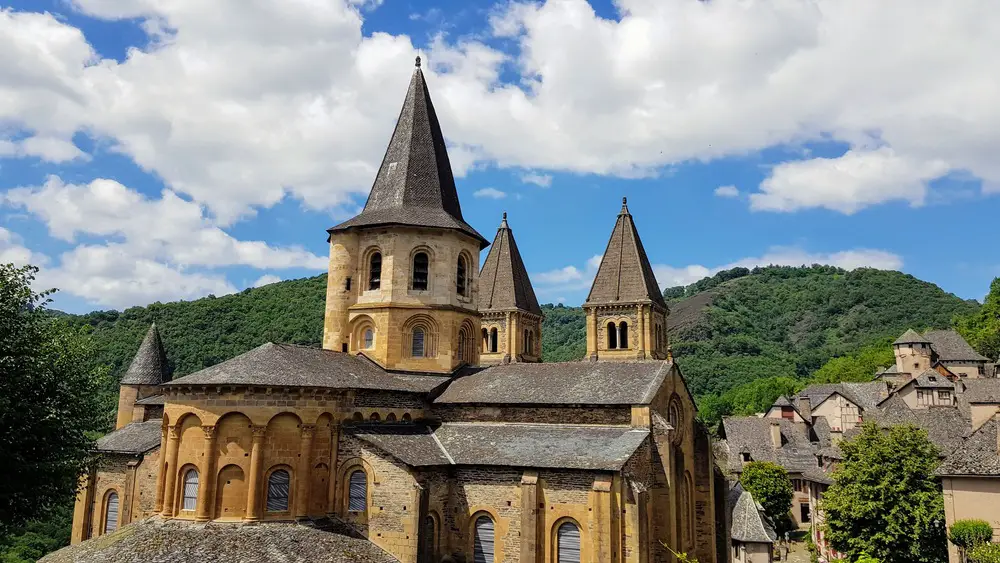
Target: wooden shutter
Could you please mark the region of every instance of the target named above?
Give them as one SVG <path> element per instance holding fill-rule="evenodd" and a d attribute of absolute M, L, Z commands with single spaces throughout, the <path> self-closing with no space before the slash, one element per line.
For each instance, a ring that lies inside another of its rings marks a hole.
<path fill-rule="evenodd" d="M 288 472 L 283 470 L 277 470 L 272 473 L 268 480 L 268 487 L 266 509 L 269 512 L 284 512 L 289 510 L 289 500 L 290 476 Z"/>
<path fill-rule="evenodd" d="M 494 527 L 493 522 L 489 517 L 481 516 L 475 521 L 474 556 L 474 563 L 494 563 L 495 559 L 494 550 Z"/>
<path fill-rule="evenodd" d="M 118 525 L 119 511 L 119 499 L 116 493 L 113 492 L 108 495 L 105 519 L 105 533 L 110 533 L 116 531 Z"/>
<path fill-rule="evenodd" d="M 580 563 L 580 530 L 574 523 L 567 522 L 558 527 L 557 540 L 558 563 Z"/>
<path fill-rule="evenodd" d="M 365 473 L 359 470 L 352 473 L 350 477 L 349 486 L 349 511 L 356 512 L 365 512 L 367 505 L 367 478 Z"/>

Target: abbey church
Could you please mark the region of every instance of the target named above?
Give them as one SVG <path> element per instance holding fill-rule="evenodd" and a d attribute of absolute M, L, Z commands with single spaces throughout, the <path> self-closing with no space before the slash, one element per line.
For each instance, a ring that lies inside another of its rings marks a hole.
<path fill-rule="evenodd" d="M 715 563 L 717 490 L 710 438 L 697 421 L 694 402 L 672 357 L 666 331 L 668 312 L 626 201 L 608 205 L 610 238 L 586 302 L 587 352 L 578 362 L 542 363 L 542 312 L 533 290 L 506 213 L 491 243 L 464 219 L 443 136 L 418 60 L 399 117 L 363 212 L 328 230 L 330 260 L 322 348 L 269 343 L 201 371 L 169 379 L 165 351 L 155 325 L 151 327 L 121 384 L 116 430 L 98 441 L 99 460 L 83 478 L 73 520 L 73 546 L 51 555 L 52 560 L 178 561 L 233 560 L 235 551 L 253 545 L 260 561 L 365 561 L 501 563 L 673 562 L 682 551 L 704 563 Z M 125 558 L 107 550 L 150 550 L 152 545 L 177 551 Z M 194 538 L 187 548 L 176 537 Z"/>

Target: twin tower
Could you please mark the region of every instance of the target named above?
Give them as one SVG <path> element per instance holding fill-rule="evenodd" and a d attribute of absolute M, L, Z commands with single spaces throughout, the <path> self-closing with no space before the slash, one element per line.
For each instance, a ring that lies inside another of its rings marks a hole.
<path fill-rule="evenodd" d="M 505 215 L 481 271 L 478 267 L 480 252 L 491 244 L 464 220 L 444 140 L 418 59 L 393 135 L 362 213 L 329 230 L 330 256 L 323 344 L 326 349 L 363 354 L 385 369 L 421 373 L 448 374 L 465 365 L 541 361 L 541 324 L 543 316 Z M 587 316 L 587 357 L 592 360 L 665 359 L 667 355 L 666 306 L 624 198 L 621 210 L 585 305 Z"/>

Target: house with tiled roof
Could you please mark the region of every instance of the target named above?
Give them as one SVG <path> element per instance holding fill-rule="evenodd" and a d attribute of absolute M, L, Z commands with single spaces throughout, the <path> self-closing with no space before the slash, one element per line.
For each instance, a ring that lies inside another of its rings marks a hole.
<path fill-rule="evenodd" d="M 921 334 L 909 329 L 892 343 L 896 361 L 895 364 L 879 371 L 877 376 L 896 385 L 900 385 L 931 370 L 935 370 L 945 377 L 971 379 L 994 376 L 995 366 L 989 359 L 975 351 L 959 333 L 951 329 L 941 330 L 929 330 Z"/>
<path fill-rule="evenodd" d="M 732 553 L 732 563 L 770 563 L 773 559 L 773 544 L 778 539 L 772 524 L 766 516 L 762 507 L 751 494 L 738 483 L 729 491 L 727 502 L 728 510 L 731 520 L 729 524 Z"/>
<path fill-rule="evenodd" d="M 48 561 L 397 561 L 405 563 L 475 562 L 670 562 L 682 551 L 704 563 L 717 562 L 716 502 L 724 507 L 725 494 L 716 494 L 715 462 L 708 433 L 696 420 L 696 407 L 679 368 L 667 354 L 666 308 L 632 215 L 624 199 L 587 301 L 587 355 L 576 362 L 541 363 L 541 311 L 505 215 L 481 271 L 479 254 L 490 244 L 463 216 L 445 142 L 418 58 L 401 111 L 365 206 L 358 215 L 327 230 L 330 256 L 322 348 L 266 342 L 236 357 L 168 381 L 164 349 L 153 327 L 121 385 L 117 429 L 98 441 L 98 460 L 83 477 L 74 515 L 73 545 L 48 556 Z M 758 532 L 747 522 L 738 533 Z"/>

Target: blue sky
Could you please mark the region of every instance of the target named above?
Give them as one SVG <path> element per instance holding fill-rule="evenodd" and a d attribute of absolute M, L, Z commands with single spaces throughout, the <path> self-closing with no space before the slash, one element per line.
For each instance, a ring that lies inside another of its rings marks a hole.
<path fill-rule="evenodd" d="M 403 98 L 415 55 L 420 54 L 450 150 L 466 219 L 490 240 L 505 210 L 541 302 L 581 303 L 625 195 L 661 286 L 689 283 L 730 265 L 827 263 L 903 270 L 966 298 L 981 298 L 1000 269 L 995 249 L 1000 137 L 1000 48 L 994 40 L 1000 18 L 983 18 L 986 1 L 782 2 L 719 0 L 551 0 L 535 3 L 440 0 L 290 0 L 282 1 L 0 0 L 0 51 L 15 54 L 0 61 L 0 260 L 41 265 L 40 284 L 61 288 L 56 307 L 75 312 L 193 298 L 321 272 L 325 267 L 325 229 L 356 213 L 366 197 Z"/>

